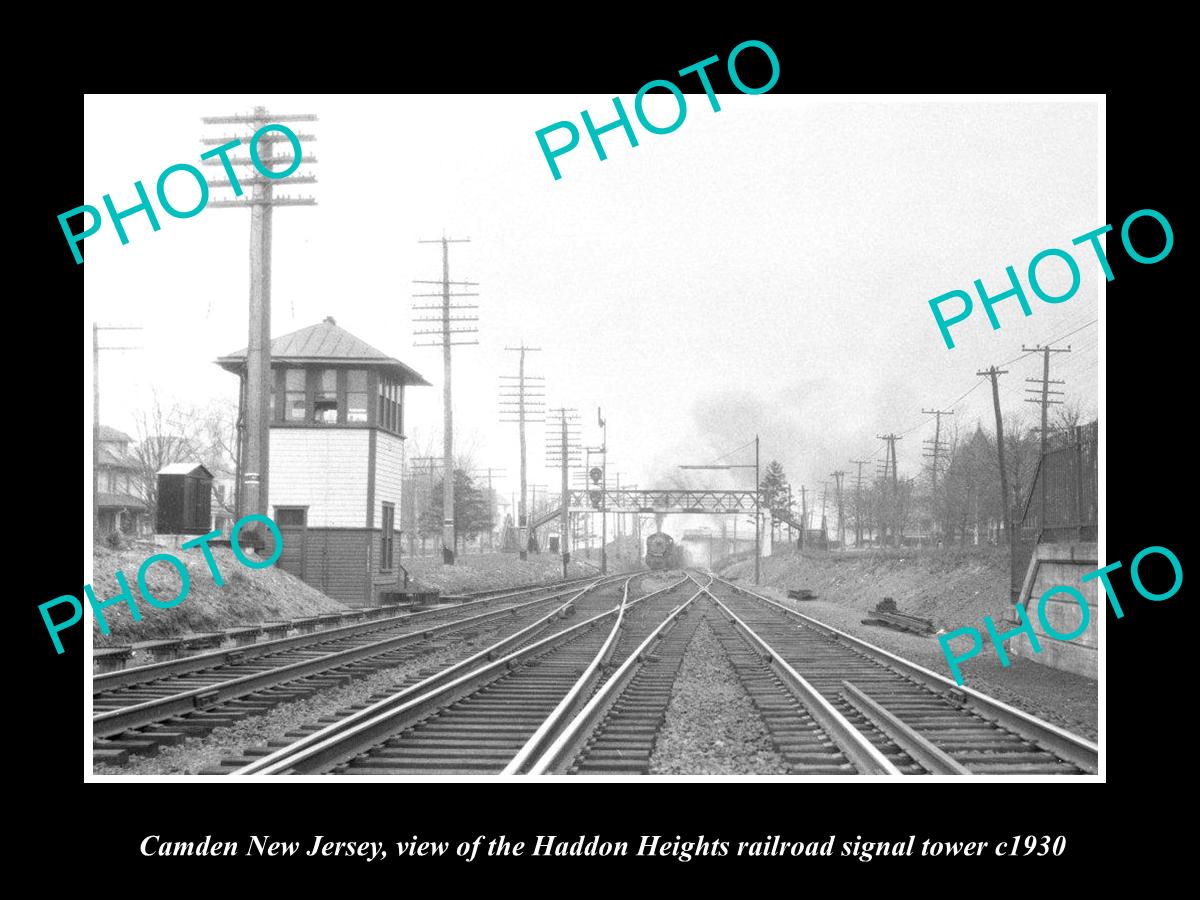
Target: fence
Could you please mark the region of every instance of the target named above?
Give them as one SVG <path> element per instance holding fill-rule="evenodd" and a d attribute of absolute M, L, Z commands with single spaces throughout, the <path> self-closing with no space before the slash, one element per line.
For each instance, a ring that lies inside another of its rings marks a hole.
<path fill-rule="evenodd" d="M 1014 513 L 1010 583 L 1013 600 L 1018 599 L 1035 544 L 1074 541 L 1097 541 L 1098 526 L 1098 421 L 1075 427 L 1065 445 L 1047 451 L 1040 460 L 1028 495 Z"/>

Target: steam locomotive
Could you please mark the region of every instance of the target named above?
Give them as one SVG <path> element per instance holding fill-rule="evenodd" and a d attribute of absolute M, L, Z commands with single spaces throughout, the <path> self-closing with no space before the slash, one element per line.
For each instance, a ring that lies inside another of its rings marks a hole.
<path fill-rule="evenodd" d="M 649 535 L 646 541 L 645 563 L 650 570 L 668 570 L 682 567 L 681 554 L 673 539 L 669 534 L 659 532 Z"/>

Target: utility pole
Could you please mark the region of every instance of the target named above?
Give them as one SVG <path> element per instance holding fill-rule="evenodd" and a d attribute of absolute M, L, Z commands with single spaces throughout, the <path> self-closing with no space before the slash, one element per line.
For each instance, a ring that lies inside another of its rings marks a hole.
<path fill-rule="evenodd" d="M 607 441 L 606 420 L 602 417 L 600 407 L 597 407 L 597 414 L 598 424 L 602 431 L 602 444 L 601 448 L 602 460 L 602 479 L 601 512 L 602 527 L 601 532 L 601 574 L 606 576 L 607 572 L 606 539 L 607 533 L 607 510 L 606 503 L 607 477 Z"/>
<path fill-rule="evenodd" d="M 845 549 L 844 513 L 843 501 L 842 480 L 846 473 L 845 471 L 838 470 L 830 474 L 835 478 L 836 484 L 836 497 L 838 512 L 839 534 L 839 541 L 843 550 Z"/>
<path fill-rule="evenodd" d="M 1007 374 L 1007 370 L 999 370 L 994 364 L 989 369 L 977 372 L 978 376 L 988 376 L 991 382 L 996 426 L 996 436 L 1000 482 L 1002 509 L 1002 523 L 1008 543 L 1012 544 L 1012 525 L 1007 480 L 1007 473 L 1004 456 L 1004 435 L 998 388 L 998 375 Z"/>
<path fill-rule="evenodd" d="M 227 175 L 233 175 L 233 167 L 251 167 L 251 174 L 233 178 L 208 181 L 208 187 L 232 187 L 237 198 L 242 196 L 242 185 L 251 185 L 250 199 L 210 200 L 208 207 L 251 208 L 250 235 L 249 335 L 247 349 L 244 398 L 245 402 L 243 471 L 238 474 L 244 488 L 240 493 L 239 514 L 269 515 L 269 407 L 271 387 L 270 322 L 273 208 L 280 206 L 314 206 L 314 198 L 274 196 L 276 184 L 316 183 L 316 176 L 296 173 L 300 164 L 318 162 L 314 156 L 275 156 L 272 147 L 285 142 L 291 147 L 291 138 L 277 130 L 259 134 L 267 126 L 288 122 L 316 121 L 318 116 L 311 114 L 278 115 L 269 113 L 265 107 L 257 105 L 251 115 L 202 117 L 204 125 L 227 124 L 250 126 L 259 139 L 245 158 L 217 157 L 203 160 L 203 166 L 225 166 Z M 293 173 L 278 177 L 265 177 L 254 163 L 256 157 L 262 168 L 274 172 L 273 163 L 287 162 Z M 202 139 L 205 145 L 225 146 L 241 139 L 236 135 Z M 300 142 L 316 141 L 314 134 L 295 135 Z M 249 528 L 254 535 L 264 531 L 255 523 Z"/>
<path fill-rule="evenodd" d="M 808 511 L 806 499 L 807 490 L 805 486 L 801 485 L 802 510 L 801 525 L 801 535 L 800 542 L 802 549 L 806 542 L 807 536 L 807 531 L 809 530 Z"/>
<path fill-rule="evenodd" d="M 99 457 L 100 431 L 100 390 L 99 386 L 100 354 L 101 350 L 109 350 L 113 351 L 143 349 L 139 346 L 100 347 L 100 331 L 141 331 L 141 326 L 102 326 L 93 322 L 93 432 L 92 465 L 93 471 L 92 484 L 93 530 L 98 529 Z"/>
<path fill-rule="evenodd" d="M 1063 401 L 1050 399 L 1050 395 L 1062 395 L 1066 392 L 1050 389 L 1050 384 L 1061 385 L 1066 383 L 1062 380 L 1053 380 L 1049 379 L 1050 369 L 1050 353 L 1055 352 L 1070 352 L 1070 345 L 1066 348 L 1055 348 L 1039 345 L 1033 348 L 1029 348 L 1022 345 L 1022 352 L 1041 352 L 1043 356 L 1043 375 L 1041 379 L 1027 378 L 1026 381 L 1036 384 L 1041 383 L 1040 389 L 1026 389 L 1026 393 L 1040 394 L 1040 397 L 1025 398 L 1025 402 L 1039 403 L 1041 407 L 1040 448 L 1040 460 L 1044 462 L 1048 446 L 1048 406 L 1061 404 Z M 1045 515 L 1047 491 L 1047 481 L 1044 471 L 1041 478 L 1040 505 L 1040 515 L 1039 520 L 1042 528 L 1045 528 Z"/>
<path fill-rule="evenodd" d="M 502 422 L 518 424 L 520 452 L 520 501 L 517 521 L 519 557 L 523 560 L 527 559 L 529 539 L 528 535 L 529 517 L 527 497 L 527 447 L 525 426 L 532 412 L 538 422 L 544 414 L 545 377 L 526 375 L 525 356 L 527 352 L 539 352 L 541 348 L 527 347 L 522 341 L 519 347 L 505 347 L 506 351 L 519 352 L 518 376 L 501 375 L 501 406 Z M 536 388 L 538 392 L 530 394 L 530 388 Z"/>
<path fill-rule="evenodd" d="M 441 239 L 419 240 L 418 243 L 440 243 L 443 251 L 443 275 L 440 281 L 414 280 L 414 283 L 440 285 L 441 293 L 413 294 L 414 297 L 441 297 L 441 305 L 414 305 L 413 309 L 419 311 L 440 310 L 440 316 L 416 317 L 413 322 L 440 322 L 441 328 L 415 331 L 414 336 L 428 335 L 434 337 L 430 342 L 414 343 L 416 347 L 441 347 L 443 351 L 444 384 L 443 389 L 444 422 L 443 441 L 443 466 L 448 475 L 443 478 L 443 512 L 442 535 L 443 565 L 453 565 L 456 541 L 454 514 L 453 438 L 451 374 L 451 347 L 455 345 L 468 345 L 479 344 L 476 339 L 460 341 L 453 340 L 452 335 L 478 333 L 477 326 L 460 327 L 463 322 L 478 322 L 478 315 L 456 316 L 451 314 L 466 309 L 479 309 L 477 304 L 451 304 L 451 297 L 476 297 L 479 293 L 469 292 L 451 294 L 451 284 L 466 287 L 477 287 L 478 283 L 469 281 L 451 282 L 449 276 L 448 243 L 470 242 L 470 238 L 460 239 L 447 238 L 444 233 Z"/>
<path fill-rule="evenodd" d="M 755 521 L 756 525 L 755 536 L 755 586 L 760 585 L 760 580 L 761 536 L 760 532 L 761 526 L 761 491 L 760 468 L 760 445 L 759 434 L 755 435 Z"/>
<path fill-rule="evenodd" d="M 548 410 L 553 417 L 552 430 L 557 433 L 552 440 L 550 430 L 547 431 L 546 462 L 547 468 L 556 465 L 560 468 L 561 489 L 560 504 L 560 546 L 563 579 L 567 577 L 570 554 L 568 543 L 570 539 L 569 488 L 569 469 L 572 462 L 578 463 L 580 459 L 578 413 L 576 409 L 560 407 Z"/>
<path fill-rule="evenodd" d="M 943 415 L 952 416 L 954 411 L 928 410 L 922 409 L 923 414 L 936 416 L 935 436 L 932 442 L 927 439 L 922 443 L 926 446 L 922 456 L 931 460 L 931 497 L 933 508 L 933 515 L 935 533 L 938 527 L 938 505 L 937 482 L 941 455 L 948 450 L 940 439 L 940 420 Z"/>
<path fill-rule="evenodd" d="M 414 479 L 419 475 L 428 475 L 428 483 L 427 494 L 429 507 L 433 509 L 434 481 L 434 475 L 443 467 L 443 458 L 434 456 L 412 458 Z M 425 554 L 425 534 L 421 531 L 421 552 L 423 558 Z M 420 531 L 419 513 L 415 512 L 414 514 L 418 529 Z"/>
<path fill-rule="evenodd" d="M 484 469 L 474 469 L 471 474 L 485 475 L 487 479 L 489 522 L 489 539 L 488 544 L 489 550 L 494 550 L 494 543 L 493 539 L 497 507 L 493 485 L 493 477 L 506 475 L 506 469 L 489 467 Z M 482 540 L 481 542 L 481 553 L 482 551 Z"/>
<path fill-rule="evenodd" d="M 891 484 L 891 490 L 893 521 L 893 538 L 894 546 L 900 547 L 900 536 L 898 483 L 895 442 L 903 437 L 900 437 L 891 432 L 890 434 L 877 436 L 878 439 L 886 441 L 888 445 L 888 458 L 890 462 L 892 479 Z M 886 463 L 885 465 L 885 481 L 886 479 Z"/>
<path fill-rule="evenodd" d="M 850 463 L 858 465 L 855 488 L 856 488 L 855 507 L 855 528 L 856 548 L 861 547 L 862 541 L 862 498 L 861 491 L 863 480 L 862 467 L 870 461 L 864 460 L 851 460 Z"/>
<path fill-rule="evenodd" d="M 825 549 L 828 550 L 828 534 L 826 526 L 826 505 L 827 489 L 828 483 L 824 481 L 822 483 L 821 508 L 821 528 L 823 539 L 825 542 Z"/>

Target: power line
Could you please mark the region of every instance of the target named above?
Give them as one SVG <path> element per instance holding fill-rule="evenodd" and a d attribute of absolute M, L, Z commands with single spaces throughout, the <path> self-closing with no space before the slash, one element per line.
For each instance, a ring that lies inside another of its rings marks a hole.
<path fill-rule="evenodd" d="M 963 400 L 980 387 L 989 382 L 982 378 L 974 383 L 970 388 L 954 400 L 943 405 L 947 408 L 953 409 Z M 1049 344 L 1053 344 L 1063 340 L 1097 323 L 1099 319 L 1093 319 L 1076 327 L 1064 334 L 1047 342 Z M 898 437 L 905 436 L 915 431 L 932 421 L 932 416 L 920 421 L 913 426 L 899 433 Z M 1033 354 L 1037 350 L 1024 352 L 1020 355 L 1000 364 L 998 369 L 1021 360 Z M 881 444 L 869 454 L 873 458 L 877 456 L 881 450 L 885 449 L 885 445 Z M 1007 394 L 1015 391 L 1006 391 Z"/>

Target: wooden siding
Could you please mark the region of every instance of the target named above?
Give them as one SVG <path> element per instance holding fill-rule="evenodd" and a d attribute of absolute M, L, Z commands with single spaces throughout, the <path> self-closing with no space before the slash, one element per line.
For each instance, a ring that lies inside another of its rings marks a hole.
<path fill-rule="evenodd" d="M 307 506 L 310 535 L 314 528 L 364 528 L 368 525 L 367 494 L 369 466 L 368 429 L 325 426 L 308 428 L 272 428 L 270 436 L 270 502 L 272 506 Z M 362 570 L 365 576 L 367 562 L 364 558 Z"/>
<path fill-rule="evenodd" d="M 401 501 L 404 458 L 404 441 L 391 433 L 381 431 L 377 433 L 375 494 L 375 519 L 373 524 L 381 524 L 381 504 L 387 502 L 395 505 L 398 523 L 402 505 Z"/>
<path fill-rule="evenodd" d="M 327 595 L 350 605 L 363 606 L 369 594 L 368 551 L 370 541 L 376 539 L 375 534 L 367 529 L 334 529 L 309 527 L 305 536 L 303 581 Z"/>

